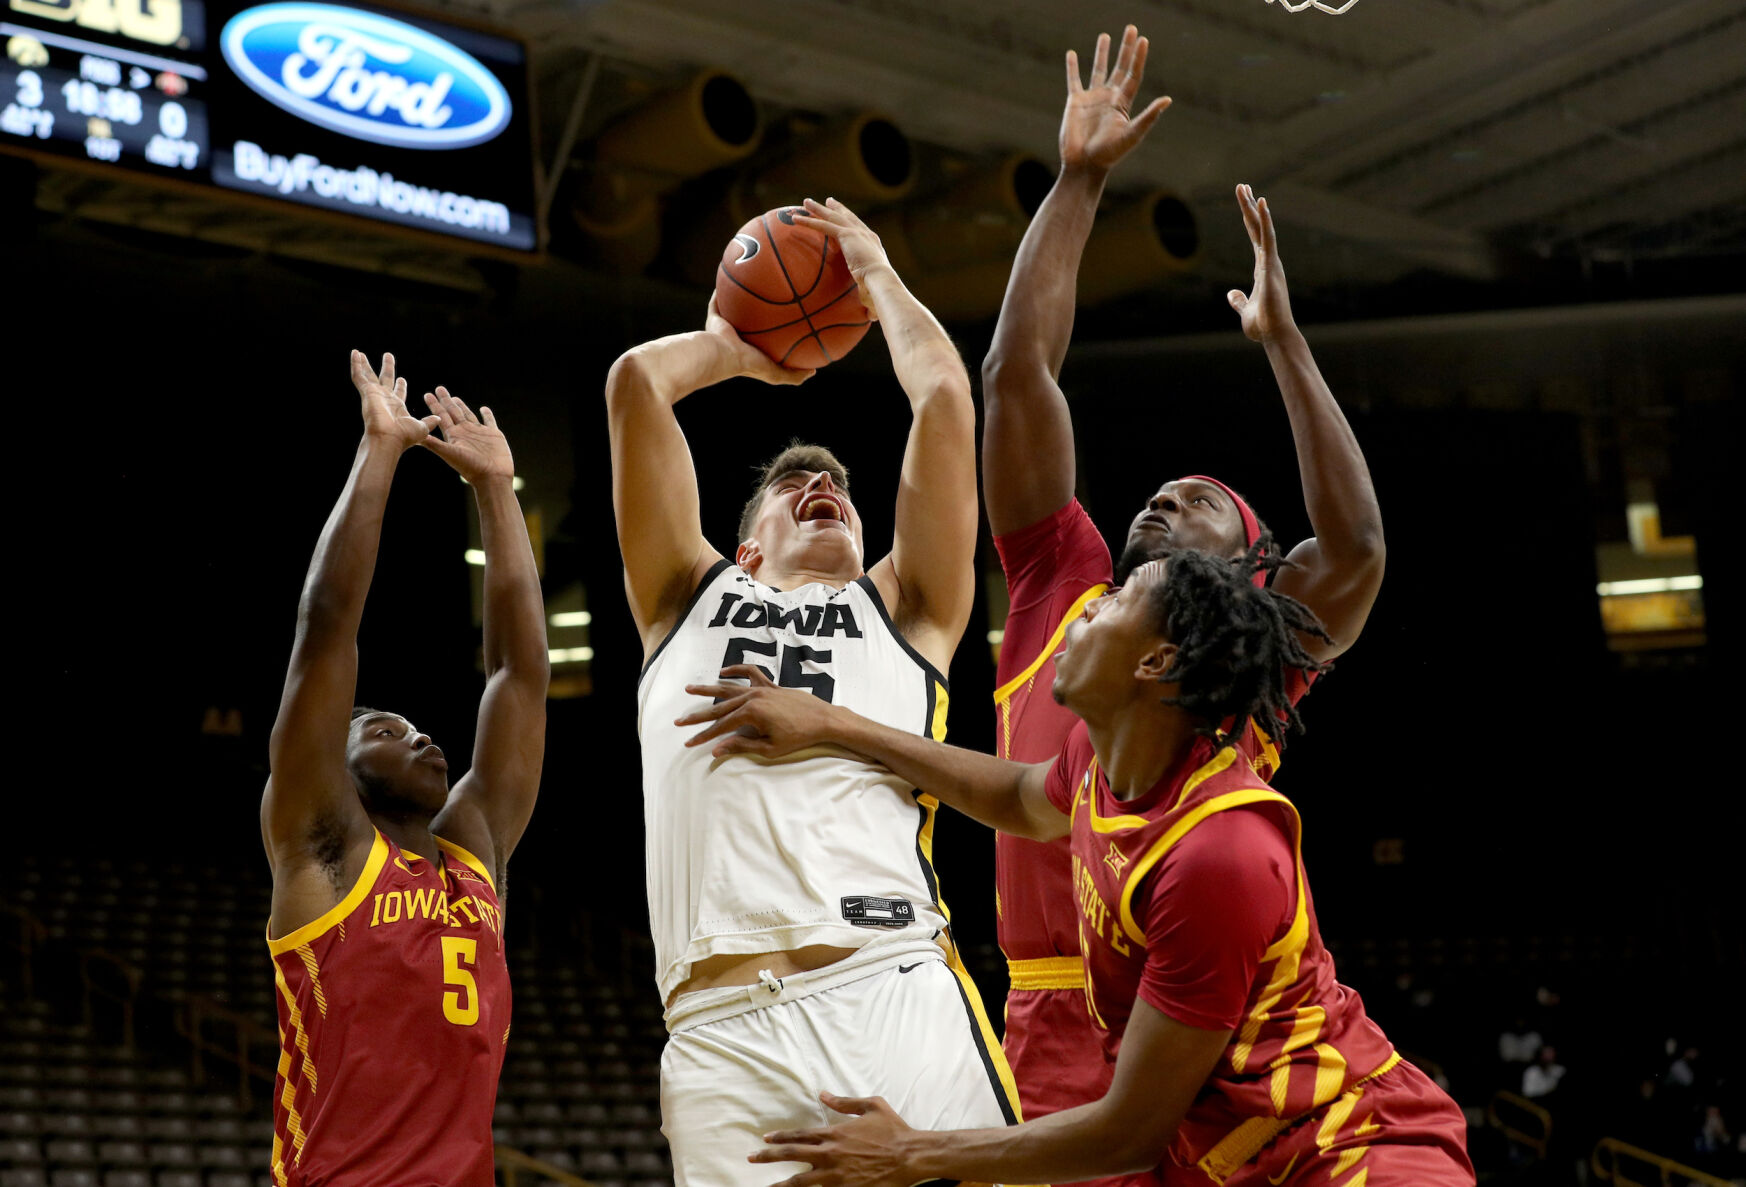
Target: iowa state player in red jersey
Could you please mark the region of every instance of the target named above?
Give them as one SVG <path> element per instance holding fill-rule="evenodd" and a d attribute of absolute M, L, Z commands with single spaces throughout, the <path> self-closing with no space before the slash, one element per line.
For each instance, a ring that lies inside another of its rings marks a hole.
<path fill-rule="evenodd" d="M 1017 255 L 993 342 L 983 367 L 985 414 L 982 453 L 987 513 L 1008 584 L 1010 605 L 996 673 L 1001 757 L 1033 762 L 1054 758 L 1076 719 L 1049 696 L 1053 657 L 1067 626 L 1113 580 L 1110 549 L 1076 498 L 1074 425 L 1058 382 L 1073 328 L 1077 272 L 1108 173 L 1141 141 L 1170 100 L 1160 98 L 1131 116 L 1149 47 L 1130 25 L 1110 66 L 1108 37 L 1099 38 L 1088 85 L 1082 84 L 1076 56 L 1068 54 L 1068 97 L 1060 131 L 1061 168 L 1056 183 L 1028 228 Z M 1312 607 L 1335 641 L 1303 640 L 1318 659 L 1330 659 L 1355 641 L 1380 585 L 1384 558 L 1380 515 L 1363 455 L 1293 321 L 1270 213 L 1244 186 L 1237 194 L 1256 258 L 1253 291 L 1228 295 L 1246 334 L 1266 347 L 1297 444 L 1306 507 L 1316 535 L 1290 552 L 1295 565 L 1279 574 L 1279 587 Z M 1002 834 L 997 840 L 998 928 L 1011 979 L 1004 1046 L 1017 1078 L 1026 1117 L 1035 1117 L 1100 1096 L 1110 1075 L 1080 1000 L 1075 911 L 1066 890 L 1070 858 L 1065 840 L 1044 845 Z M 1254 544 L 1263 529 L 1242 499 L 1222 483 L 1203 477 L 1163 483 L 1132 520 L 1113 579 L 1176 547 L 1236 556 Z M 1270 777 L 1278 755 L 1260 731 L 1242 733 L 1243 750 Z M 1164 447 L 1172 424 L 1162 397 L 1152 431 Z M 1191 455 L 1191 441 L 1171 449 Z"/>
<path fill-rule="evenodd" d="M 1285 672 L 1320 669 L 1299 640 L 1326 635 L 1302 603 L 1252 583 L 1259 547 L 1237 562 L 1189 549 L 1141 566 L 1119 592 L 1102 595 L 1068 631 L 1053 683 L 1053 695 L 1082 719 L 1053 763 L 1017 764 L 896 732 L 753 675 L 753 689 L 723 683 L 693 690 L 728 698 L 685 719 L 712 723 L 693 743 L 717 741 L 713 753 L 779 754 L 827 741 L 878 762 L 1001 832 L 1040 841 L 1069 835 L 1076 941 L 1083 958 L 1082 1003 L 1114 1075 L 1099 1099 L 1011 1128 L 936 1132 L 909 1129 L 883 1100 L 828 1098 L 825 1103 L 858 1119 L 824 1129 L 773 1134 L 753 1162 L 806 1162 L 812 1170 L 786 1179 L 782 1187 L 899 1187 L 934 1178 L 1014 1183 L 1067 1182 L 1119 1174 L 1247 1187 L 1454 1187 L 1473 1184 L 1461 1110 L 1417 1069 L 1399 1058 L 1356 994 L 1339 984 L 1321 938 L 1303 862 L 1298 811 L 1262 780 L 1220 724 L 1234 718 L 1297 722 Z"/>
<path fill-rule="evenodd" d="M 543 606 L 527 529 L 513 491 L 513 460 L 489 408 L 480 417 L 440 387 L 425 398 L 433 415 L 414 419 L 405 406 L 405 384 L 386 355 L 379 377 L 357 351 L 351 364 L 365 428 L 347 484 L 321 535 L 300 601 L 297 636 L 270 747 L 271 774 L 262 801 L 262 832 L 274 882 L 268 944 L 275 965 L 281 1047 L 274 1101 L 273 1181 L 279 1186 L 487 1187 L 495 1181 L 491 1120 L 509 1025 L 510 989 L 504 949 L 501 892 L 505 866 L 532 813 L 543 759 L 548 662 Z M 356 638 L 374 566 L 389 487 L 403 451 L 415 444 L 435 452 L 470 483 L 478 505 L 485 555 L 484 652 L 487 682 L 479 712 L 472 768 L 451 789 L 443 752 L 401 715 L 352 707 L 358 671 Z"/>

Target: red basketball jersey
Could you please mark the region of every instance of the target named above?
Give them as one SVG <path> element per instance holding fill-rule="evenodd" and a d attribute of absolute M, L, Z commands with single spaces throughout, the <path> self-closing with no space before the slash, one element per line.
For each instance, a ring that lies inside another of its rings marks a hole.
<path fill-rule="evenodd" d="M 1051 799 L 1071 816 L 1072 884 L 1085 976 L 1086 1007 L 1113 1063 L 1137 997 L 1190 1025 L 1235 1032 L 1169 1150 L 1177 1166 L 1202 1168 L 1219 1183 L 1291 1123 L 1394 1067 L 1400 1061 L 1383 1032 L 1367 1016 L 1360 997 L 1335 979 L 1333 963 L 1323 946 L 1301 857 L 1301 824 L 1291 801 L 1266 786 L 1236 747 L 1204 744 L 1155 788 L 1133 801 L 1117 801 L 1100 771 L 1084 727 L 1076 727 L 1048 780 Z M 1279 911 L 1261 933 L 1237 925 L 1257 895 L 1229 874 L 1241 867 L 1260 888 L 1272 877 Z M 1202 952 L 1179 951 L 1185 918 L 1199 921 Z M 1205 983 L 1235 968 L 1247 969 L 1242 981 L 1210 994 Z M 1227 822 L 1245 831 L 1203 829 L 1209 819 L 1240 812 L 1252 818 Z M 1257 839 L 1252 849 L 1233 854 L 1222 848 L 1233 834 Z M 1223 947 L 1253 943 L 1253 951 L 1237 961 Z M 1195 1004 L 1221 998 L 1218 1015 L 1201 1014 Z M 1228 872 L 1219 878 L 1196 876 L 1212 864 Z M 1248 867 L 1276 856 L 1279 864 L 1256 871 Z M 1216 920 L 1223 911 L 1233 921 L 1228 930 Z"/>
<path fill-rule="evenodd" d="M 1053 700 L 1054 656 L 1061 650 L 1067 626 L 1082 615 L 1085 604 L 1106 592 L 1113 574 L 1111 555 L 1100 533 L 1076 499 L 1035 525 L 994 538 L 1009 590 L 1010 605 L 997 668 L 998 753 L 1002 758 L 1031 763 L 1053 761 L 1079 719 Z M 1077 957 L 1077 914 L 1067 893 L 1070 864 L 1068 840 L 1042 843 L 1000 834 L 996 835 L 998 940 L 1009 962 Z M 1269 734 L 1252 720 L 1247 722 L 1239 747 L 1261 779 L 1270 779 L 1279 767 L 1279 754 Z M 1308 687 L 1300 671 L 1287 672 L 1287 689 L 1294 703 Z"/>
<path fill-rule="evenodd" d="M 399 1187 L 488 1187 L 495 1182 L 492 1116 L 510 1023 L 511 1001 L 500 901 L 490 873 L 474 855 L 439 838 L 440 858 L 435 864 L 400 848 L 378 831 L 364 870 L 344 900 L 318 919 L 268 944 L 274 962 L 281 1047 L 274 1096 L 273 1178 L 277 1187 L 394 1183 Z"/>

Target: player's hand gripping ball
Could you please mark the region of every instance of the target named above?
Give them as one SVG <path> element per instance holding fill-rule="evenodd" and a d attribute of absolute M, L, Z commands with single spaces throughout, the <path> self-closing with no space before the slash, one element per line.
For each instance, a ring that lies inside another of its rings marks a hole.
<path fill-rule="evenodd" d="M 823 232 L 793 223 L 794 216 L 807 214 L 803 207 L 780 207 L 749 220 L 725 247 L 716 280 L 716 308 L 745 342 L 757 347 L 781 366 L 804 370 L 818 368 L 842 358 L 864 337 L 871 320 L 838 243 Z"/>

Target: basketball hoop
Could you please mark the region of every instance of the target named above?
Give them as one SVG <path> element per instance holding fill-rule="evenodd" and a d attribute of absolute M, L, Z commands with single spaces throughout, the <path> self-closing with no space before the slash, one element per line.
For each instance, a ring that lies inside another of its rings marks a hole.
<path fill-rule="evenodd" d="M 1277 3 L 1288 12 L 1295 13 L 1312 7 L 1319 11 L 1333 15 L 1339 15 L 1351 9 L 1359 0 L 1346 0 L 1342 3 L 1334 3 L 1327 0 L 1279 0 L 1267 0 L 1267 3 Z"/>

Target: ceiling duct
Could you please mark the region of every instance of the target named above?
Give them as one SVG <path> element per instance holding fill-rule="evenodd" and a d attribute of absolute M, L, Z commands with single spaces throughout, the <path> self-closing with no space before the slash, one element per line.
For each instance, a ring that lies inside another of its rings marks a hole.
<path fill-rule="evenodd" d="M 872 221 L 894 264 L 914 292 L 942 319 L 971 319 L 990 316 L 999 309 L 1011 263 L 1030 220 L 1054 182 L 1048 167 L 1037 157 L 1015 153 L 991 165 L 969 171 L 941 192 Z"/>
<path fill-rule="evenodd" d="M 815 133 L 797 142 L 793 152 L 736 180 L 713 210 L 696 220 L 680 247 L 680 268 L 687 278 L 699 284 L 711 284 L 725 244 L 745 222 L 765 210 L 798 203 L 804 198 L 836 197 L 862 214 L 902 198 L 914 186 L 916 171 L 915 153 L 909 140 L 891 120 L 873 113 L 864 113 L 827 123 Z"/>
<path fill-rule="evenodd" d="M 1079 271 L 1078 301 L 1090 306 L 1149 286 L 1172 274 L 1188 271 L 1199 263 L 1200 239 L 1194 214 L 1179 197 L 1164 191 L 1153 191 L 1133 203 L 1099 215 L 1095 229 L 1089 238 Z"/>
<path fill-rule="evenodd" d="M 756 148 L 763 128 L 756 103 L 741 81 L 722 71 L 708 69 L 693 75 L 685 84 L 650 101 L 608 127 L 594 142 L 591 162 L 572 209 L 573 218 L 586 237 L 585 254 L 596 264 L 625 275 L 642 271 L 658 254 L 660 237 L 658 197 L 696 176 L 745 158 Z"/>

